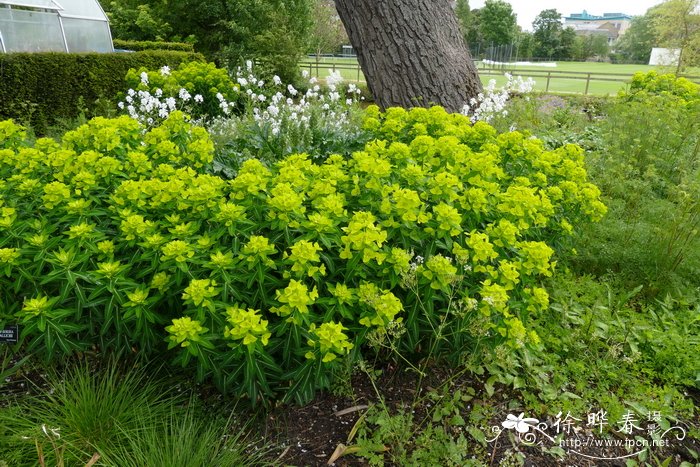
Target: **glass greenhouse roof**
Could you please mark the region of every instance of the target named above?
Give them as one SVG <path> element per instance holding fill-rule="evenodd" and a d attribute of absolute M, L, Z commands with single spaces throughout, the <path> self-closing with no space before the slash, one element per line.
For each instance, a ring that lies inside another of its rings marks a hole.
<path fill-rule="evenodd" d="M 52 51 L 75 52 L 113 52 L 112 40 L 107 18 L 97 0 L 0 0 L 0 52 L 31 52 Z"/>

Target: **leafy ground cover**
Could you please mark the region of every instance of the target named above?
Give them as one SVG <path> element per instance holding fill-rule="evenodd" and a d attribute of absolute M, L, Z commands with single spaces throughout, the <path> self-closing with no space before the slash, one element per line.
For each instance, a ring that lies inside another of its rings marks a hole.
<path fill-rule="evenodd" d="M 601 99 L 531 95 L 509 101 L 506 113 L 490 112 L 492 126 L 435 109 L 377 111 L 355 107 L 355 88 L 295 89 L 273 80 L 266 85 L 245 69 L 229 80 L 214 73 L 216 85 L 206 85 L 207 73 L 188 68 L 130 73 L 136 91 L 124 93 L 124 112 L 133 117 L 93 121 L 55 140 L 26 140 L 19 127 L 3 123 L 2 182 L 2 325 L 21 317 L 25 342 L 0 348 L 0 465 L 327 465 L 612 465 L 695 465 L 699 454 L 700 322 L 698 207 L 699 89 L 686 81 L 656 74 L 638 75 L 620 97 Z M 175 109 L 199 104 L 207 108 L 195 127 Z M 276 403 L 287 394 L 297 397 L 298 405 Z M 316 213 L 331 221 L 308 223 Z M 59 354 L 64 364 L 45 364 Z M 339 124 L 327 126 L 331 113 Z M 250 408 L 266 399 L 268 407 Z"/>

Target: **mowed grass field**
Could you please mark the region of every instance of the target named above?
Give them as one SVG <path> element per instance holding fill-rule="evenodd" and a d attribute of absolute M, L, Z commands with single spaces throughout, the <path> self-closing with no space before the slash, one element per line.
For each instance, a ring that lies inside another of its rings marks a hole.
<path fill-rule="evenodd" d="M 535 90 L 559 93 L 568 93 L 600 95 L 616 94 L 635 73 L 656 70 L 662 73 L 673 72 L 674 68 L 632 64 L 617 64 L 598 62 L 556 62 L 556 66 L 544 66 L 535 64 L 514 66 L 492 66 L 477 62 L 482 82 L 486 85 L 493 78 L 499 87 L 507 81 L 503 72 L 511 72 L 524 78 L 531 77 L 535 82 Z M 323 57 L 317 62 L 314 57 L 308 57 L 302 61 L 302 69 L 309 71 L 311 75 L 323 80 L 334 68 L 346 80 L 364 82 L 364 77 L 355 58 Z M 688 75 L 700 76 L 700 68 L 689 69 Z M 592 74 L 589 81 L 588 73 Z"/>

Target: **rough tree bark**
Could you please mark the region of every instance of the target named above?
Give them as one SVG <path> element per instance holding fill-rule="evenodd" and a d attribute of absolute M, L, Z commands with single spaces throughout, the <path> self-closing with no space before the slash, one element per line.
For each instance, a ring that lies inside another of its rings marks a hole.
<path fill-rule="evenodd" d="M 407 107 L 440 105 L 453 112 L 459 112 L 471 97 L 475 97 L 482 89 L 476 68 L 459 28 L 450 0 L 335 0 L 336 8 L 356 52 L 370 91 L 381 108 L 393 106 Z"/>

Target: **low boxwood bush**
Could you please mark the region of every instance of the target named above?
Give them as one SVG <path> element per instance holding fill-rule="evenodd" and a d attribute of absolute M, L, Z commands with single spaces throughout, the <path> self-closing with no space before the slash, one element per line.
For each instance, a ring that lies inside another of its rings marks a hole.
<path fill-rule="evenodd" d="M 157 69 L 165 65 L 175 68 L 183 62 L 203 61 L 203 57 L 196 53 L 173 51 L 146 51 L 144 52 L 104 54 L 24 53 L 0 54 L 0 119 L 11 118 L 29 125 L 39 134 L 46 134 L 47 128 L 61 120 L 76 118 L 82 111 L 91 116 L 95 101 L 99 99 L 114 99 L 117 94 L 124 91 L 124 77 L 129 69 L 145 67 L 149 69 Z"/>
<path fill-rule="evenodd" d="M 700 100 L 700 86 L 686 78 L 678 77 L 673 73 L 661 74 L 653 70 L 646 73 L 640 72 L 634 74 L 628 89 L 620 92 L 620 96 L 626 100 L 643 100 L 651 96 L 674 97 L 687 102 L 696 101 Z"/>
<path fill-rule="evenodd" d="M 155 50 L 167 50 L 189 52 L 194 52 L 193 44 L 178 42 L 152 41 L 137 41 L 114 39 L 113 44 L 115 49 L 122 49 L 134 51 Z"/>
<path fill-rule="evenodd" d="M 172 362 L 212 378 L 223 391 L 246 394 L 253 401 L 281 396 L 308 401 L 315 389 L 328 386 L 332 368 L 344 357 L 358 358 L 368 342 L 400 352 L 406 358 L 460 356 L 479 347 L 536 345 L 540 338 L 528 327 L 529 316 L 548 306 L 548 296 L 539 279 L 553 274 L 555 250 L 566 247 L 565 237 L 583 221 L 599 218 L 605 211 L 597 188 L 587 181 L 581 148 L 571 145 L 547 152 L 540 141 L 516 132 L 501 134 L 485 123 L 470 124 L 468 117 L 448 114 L 441 108 L 404 110 L 368 108 L 363 126 L 377 138 L 350 157 L 331 155 L 316 164 L 305 154 L 290 155 L 269 167 L 254 159 L 246 161 L 231 181 L 208 173 L 214 149 L 205 129 L 190 126 L 181 112 L 173 112 L 160 126 L 145 132 L 138 122 L 127 117 L 112 120 L 98 118 L 64 136 L 61 143 L 42 138 L 27 146 L 20 127 L 10 122 L 0 123 L 0 325 L 19 321 L 27 350 L 51 358 L 92 348 L 115 353 L 165 354 Z"/>
<path fill-rule="evenodd" d="M 187 112 L 192 118 L 209 120 L 212 118 L 225 115 L 224 108 L 229 112 L 236 109 L 228 109 L 229 102 L 235 105 L 240 96 L 240 86 L 233 82 L 227 70 L 218 68 L 213 63 L 191 62 L 181 64 L 175 69 L 164 67 L 156 71 L 143 67 L 136 69 L 130 69 L 126 75 L 126 83 L 129 90 L 125 100 L 127 105 L 139 104 L 145 101 L 147 107 L 149 103 L 157 112 L 157 106 L 152 106 L 156 101 L 163 102 L 170 101 L 173 110 L 178 103 L 187 105 Z"/>

